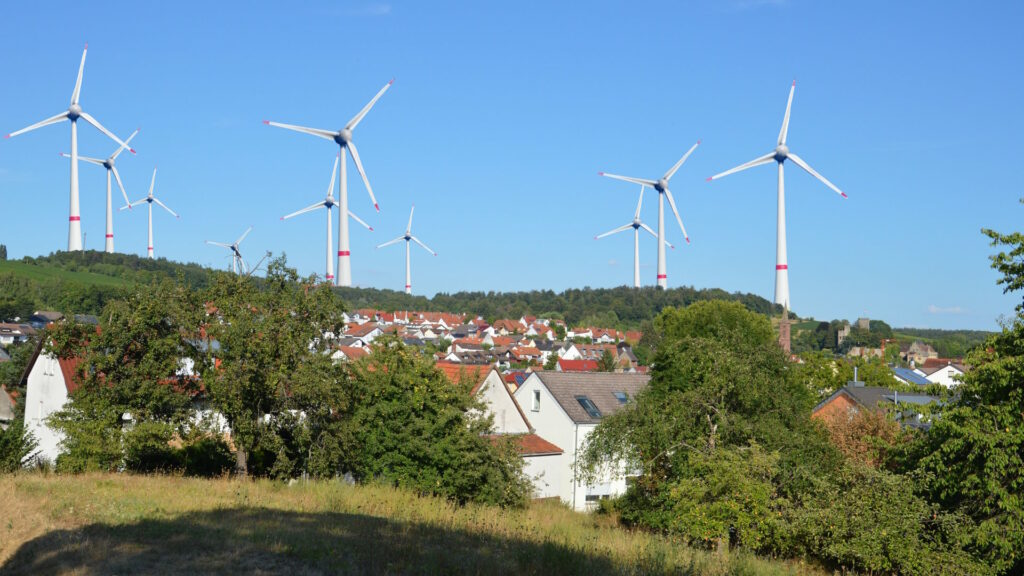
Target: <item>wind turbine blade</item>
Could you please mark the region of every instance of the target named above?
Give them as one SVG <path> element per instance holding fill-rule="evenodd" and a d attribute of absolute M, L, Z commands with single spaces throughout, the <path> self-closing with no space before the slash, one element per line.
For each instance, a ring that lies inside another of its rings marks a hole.
<path fill-rule="evenodd" d="M 104 127 L 94 118 L 90 115 L 84 112 L 81 112 L 80 117 L 85 120 L 117 143 L 123 147 L 127 148 L 134 154 L 137 152 L 133 149 L 129 148 L 128 145 L 115 135 Z"/>
<path fill-rule="evenodd" d="M 666 189 L 665 194 L 668 201 L 680 227 L 687 243 L 690 243 L 687 233 L 683 224 L 678 210 L 673 197 L 670 190 Z"/>
<path fill-rule="evenodd" d="M 153 197 L 153 201 L 177 218 L 180 218 L 180 216 L 164 204 L 158 199 Z"/>
<path fill-rule="evenodd" d="M 728 170 L 707 178 L 708 181 L 716 180 L 735 173 L 757 166 L 768 163 L 774 160 L 775 152 L 773 151 L 755 159 Z"/>
<path fill-rule="evenodd" d="M 253 228 L 251 225 L 238 239 L 235 243 L 236 246 L 240 244 L 247 236 L 251 231 Z"/>
<path fill-rule="evenodd" d="M 336 180 L 336 176 L 338 172 L 338 168 L 340 153 L 336 156 L 333 166 L 329 187 L 327 192 L 327 196 L 333 198 L 333 193 L 335 185 Z"/>
<path fill-rule="evenodd" d="M 116 159 L 124 150 L 129 148 L 128 146 L 133 138 L 139 133 L 140 129 L 136 129 L 124 142 L 111 156 L 112 159 Z"/>
<path fill-rule="evenodd" d="M 405 239 L 404 235 L 376 246 L 377 249 L 384 247 L 394 244 Z"/>
<path fill-rule="evenodd" d="M 839 194 L 844 198 L 848 196 L 832 183 L 813 169 L 802 159 L 798 156 L 790 152 L 787 157 L 810 174 L 819 180 L 827 186 Z"/>
<path fill-rule="evenodd" d="M 285 220 L 306 213 L 316 210 L 325 206 L 325 204 L 323 201 L 319 201 L 319 202 L 282 217 L 281 216 L 281 220 Z"/>
<path fill-rule="evenodd" d="M 427 246 L 417 238 L 411 235 L 410 239 L 416 243 L 435 256 L 437 256 L 437 253 Z"/>
<path fill-rule="evenodd" d="M 9 138 L 20 135 L 45 126 L 68 120 L 68 112 L 63 112 L 29 126 L 6 135 L 6 138 Z"/>
<path fill-rule="evenodd" d="M 105 161 L 98 159 L 89 157 L 79 156 L 78 159 L 85 162 L 96 165 L 103 166 Z M 60 153 L 61 156 L 67 158 L 71 158 L 71 155 L 67 153 Z"/>
<path fill-rule="evenodd" d="M 84 67 L 86 59 L 88 45 L 86 43 L 82 56 L 75 86 L 71 100 L 71 105 L 77 104 L 79 100 L 84 71 Z"/>
<path fill-rule="evenodd" d="M 597 173 L 601 176 L 607 177 L 636 184 L 644 185 L 653 187 L 656 183 L 656 182 L 652 180 L 617 175 L 601 172 Z"/>
<path fill-rule="evenodd" d="M 593 238 L 596 240 L 609 236 L 619 232 L 625 231 L 632 228 L 632 223 L 629 223 L 604 233 L 598 235 Z"/>
<path fill-rule="evenodd" d="M 128 198 L 120 176 L 118 171 L 116 167 L 112 167 L 111 170 L 114 176 L 119 188 L 122 192 L 122 193 L 127 205 L 130 207 L 130 202 Z"/>
<path fill-rule="evenodd" d="M 640 223 L 640 227 L 652 235 L 656 240 L 658 236 L 654 230 L 644 223 Z M 665 241 L 665 245 L 673 249 L 674 249 L 674 245 L 666 239 Z"/>
<path fill-rule="evenodd" d="M 407 233 L 411 231 L 411 224 L 412 224 L 415 205 L 413 204 L 411 208 L 410 214 L 407 227 Z"/>
<path fill-rule="evenodd" d="M 232 249 L 230 244 L 212 241 L 207 240 L 206 243 L 212 245 L 223 247 L 228 249 Z"/>
<path fill-rule="evenodd" d="M 643 197 L 645 186 L 641 184 L 641 189 L 637 206 L 634 219 L 639 219 L 640 214 L 642 205 Z"/>
<path fill-rule="evenodd" d="M 378 100 L 390 87 L 393 83 L 395 79 L 392 79 L 368 102 L 361 111 L 349 121 L 345 128 L 349 130 L 354 130 Z"/>
<path fill-rule="evenodd" d="M 348 214 L 351 218 L 366 228 L 370 231 L 373 231 L 373 228 L 364 221 L 357 216 L 351 211 L 349 211 Z"/>
<path fill-rule="evenodd" d="M 329 140 L 333 140 L 336 133 L 332 131 L 319 129 L 287 124 L 265 120 L 262 122 L 266 125 L 273 126 L 316 136 Z"/>
<path fill-rule="evenodd" d="M 248 265 L 241 254 L 238 250 L 237 254 L 243 270 L 243 273 L 247 275 L 249 274 L 249 269 Z"/>
<path fill-rule="evenodd" d="M 700 145 L 701 141 L 699 139 L 680 159 L 669 171 L 667 171 L 663 177 L 665 180 L 669 180 L 677 171 L 683 164 L 696 148 Z"/>
<path fill-rule="evenodd" d="M 360 175 L 364 183 L 371 200 L 373 203 L 375 208 L 379 213 L 379 208 L 371 187 L 362 165 L 361 160 L 356 147 L 353 142 L 349 142 L 347 146 L 352 155 L 353 160 Z"/>
<path fill-rule="evenodd" d="M 782 126 L 779 135 L 778 144 L 782 145 L 786 143 L 788 132 L 788 127 L 790 119 L 792 101 L 795 89 L 795 81 L 794 79 L 788 98 L 787 105 Z"/>
<path fill-rule="evenodd" d="M 149 188 L 148 197 L 152 197 L 155 184 L 155 178 L 157 171 L 155 167 L 151 178 L 151 183 Z"/>
<path fill-rule="evenodd" d="M 141 199 L 130 203 L 125 206 L 120 207 L 119 210 L 121 210 L 130 209 L 143 203 L 146 202 L 147 198 L 143 198 Z"/>

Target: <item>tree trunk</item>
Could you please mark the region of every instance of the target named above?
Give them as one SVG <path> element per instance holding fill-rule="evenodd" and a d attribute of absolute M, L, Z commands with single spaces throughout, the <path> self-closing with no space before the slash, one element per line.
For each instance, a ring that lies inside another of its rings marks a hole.
<path fill-rule="evenodd" d="M 247 451 L 239 445 L 236 450 L 236 472 L 240 477 L 245 478 L 247 477 Z"/>

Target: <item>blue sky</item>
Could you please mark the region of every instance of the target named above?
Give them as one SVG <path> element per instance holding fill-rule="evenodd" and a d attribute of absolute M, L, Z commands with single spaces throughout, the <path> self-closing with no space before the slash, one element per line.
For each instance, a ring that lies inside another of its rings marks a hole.
<path fill-rule="evenodd" d="M 400 290 L 405 280 L 402 248 L 372 248 L 402 233 L 411 203 L 417 206 L 413 232 L 441 255 L 413 251 L 414 292 L 615 287 L 632 281 L 632 239 L 628 233 L 594 242 L 593 236 L 631 220 L 638 188 L 596 176 L 601 171 L 657 178 L 700 137 L 703 143 L 673 180 L 673 190 L 693 244 L 686 246 L 677 227 L 669 227 L 668 283 L 772 295 L 775 257 L 775 175 L 765 166 L 708 184 L 705 177 L 770 151 L 777 136 L 790 83 L 796 79 L 789 147 L 850 195 L 846 201 L 791 165 L 786 172 L 791 296 L 795 312 L 824 319 L 869 316 L 900 326 L 995 329 L 998 316 L 1012 312 L 1017 297 L 1003 295 L 986 258 L 992 251 L 979 228 L 1020 229 L 1024 125 L 1019 2 L 820 2 L 808 0 L 711 0 L 690 2 L 517 3 L 506 11 L 489 2 L 110 3 L 88 10 L 58 1 L 2 8 L 5 32 L 0 38 L 0 132 L 10 132 L 67 108 L 83 43 L 90 42 L 82 95 L 83 108 L 124 138 L 138 125 L 137 155 L 118 162 L 132 199 L 144 196 L 153 166 L 159 167 L 155 193 L 182 216 L 154 213 L 156 255 L 225 268 L 226 254 L 203 240 L 231 241 L 253 224 L 243 252 L 254 262 L 266 250 L 283 253 L 304 273 L 324 273 L 324 218 L 313 213 L 282 223 L 278 217 L 322 198 L 337 148 L 327 141 L 264 126 L 261 119 L 338 129 L 392 76 L 396 81 L 354 134 L 382 212 L 376 214 L 353 166 L 349 165 L 350 207 L 377 230 L 351 229 L 354 283 Z M 14 258 L 65 249 L 68 183 L 66 123 L 0 142 L 0 238 Z M 82 222 L 88 248 L 101 248 L 104 223 L 103 170 L 81 166 Z M 145 210 L 115 215 L 117 250 L 145 254 Z M 113 144 L 84 124 L 80 129 L 80 154 L 106 156 Z M 641 238 L 642 279 L 654 283 L 655 241 Z M 654 194 L 647 194 L 643 217 L 656 226 Z"/>

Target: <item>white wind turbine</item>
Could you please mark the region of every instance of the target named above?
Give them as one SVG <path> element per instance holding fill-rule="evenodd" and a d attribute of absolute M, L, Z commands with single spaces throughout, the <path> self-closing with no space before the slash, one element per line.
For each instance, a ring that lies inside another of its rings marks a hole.
<path fill-rule="evenodd" d="M 641 287 L 640 277 L 639 254 L 639 229 L 643 229 L 656 238 L 659 236 L 646 224 L 640 220 L 640 215 L 645 185 L 641 185 L 641 189 L 638 204 L 632 221 L 624 225 L 607 232 L 594 237 L 595 240 L 609 236 L 632 228 L 634 231 L 634 287 Z M 666 245 L 674 249 L 672 244 L 665 241 Z"/>
<path fill-rule="evenodd" d="M 282 217 L 281 221 L 322 208 L 326 208 L 326 243 L 327 247 L 326 258 L 326 271 L 325 278 L 327 282 L 333 283 L 334 279 L 332 251 L 333 247 L 332 214 L 332 208 L 340 204 L 334 200 L 333 192 L 335 180 L 338 170 L 340 155 L 335 159 L 329 186 L 326 198 L 307 207 Z M 374 229 L 349 210 L 349 216 L 370 231 Z M 344 220 L 343 216 L 338 218 Z"/>
<path fill-rule="evenodd" d="M 339 242 L 337 256 L 338 271 L 337 286 L 351 286 L 351 270 L 348 222 L 345 215 L 349 213 L 347 187 L 347 151 L 351 152 L 354 163 L 364 183 L 375 209 L 379 212 L 379 207 L 365 172 L 357 149 L 352 139 L 354 130 L 378 100 L 393 83 L 393 78 L 340 130 L 327 130 L 280 123 L 264 120 L 265 124 L 308 134 L 333 141 L 340 147 L 341 160 L 340 164 L 339 225 Z"/>
<path fill-rule="evenodd" d="M 411 294 L 410 254 L 410 241 L 417 243 L 426 250 L 435 256 L 438 254 L 432 250 L 417 238 L 411 235 L 411 227 L 415 205 L 413 205 L 411 210 L 406 232 L 402 235 L 394 239 L 377 246 L 378 249 L 398 242 L 404 240 L 406 244 L 405 249 L 406 256 L 405 261 L 406 278 L 405 291 L 407 294 Z"/>
<path fill-rule="evenodd" d="M 154 259 L 153 222 L 152 218 L 153 212 L 152 207 L 154 202 L 177 218 L 181 217 L 158 199 L 154 197 L 153 192 L 157 170 L 154 168 L 148 195 L 141 199 L 120 208 L 120 210 L 130 209 L 143 203 L 144 202 L 148 204 L 148 232 L 147 255 L 149 259 Z"/>
<path fill-rule="evenodd" d="M 790 305 L 786 235 L 784 176 L 784 162 L 788 159 L 846 199 L 846 194 L 812 168 L 798 156 L 790 151 L 786 143 L 792 102 L 795 89 L 795 80 L 789 94 L 786 110 L 776 146 L 771 152 L 731 169 L 707 178 L 709 182 L 749 168 L 777 161 L 778 168 L 777 185 L 777 248 L 775 290 L 775 302 L 788 310 Z"/>
<path fill-rule="evenodd" d="M 687 243 L 690 242 L 673 197 L 668 187 L 670 180 L 700 143 L 699 139 L 680 159 L 677 163 L 673 166 L 658 180 L 654 180 L 623 176 L 599 172 L 599 175 L 611 178 L 652 187 L 659 193 L 658 217 L 658 247 L 657 270 L 657 286 L 661 288 L 667 288 L 667 278 L 665 256 L 665 247 L 667 243 L 665 238 L 664 219 L 664 199 L 667 198 Z"/>
<path fill-rule="evenodd" d="M 252 230 L 252 225 L 234 242 L 230 244 L 206 240 L 207 244 L 218 246 L 231 250 L 232 254 L 232 272 L 240 274 L 249 274 L 249 269 L 239 249 L 240 244 Z"/>
<path fill-rule="evenodd" d="M 140 132 L 137 128 L 113 154 L 104 160 L 90 157 L 79 157 L 79 159 L 88 163 L 106 168 L 106 219 L 105 252 L 114 253 L 111 182 L 111 174 L 115 178 L 125 200 L 126 205 L 130 203 L 120 176 L 115 165 L 116 158 L 123 152 L 134 137 Z M 63 157 L 70 158 L 70 154 L 62 153 Z"/>
<path fill-rule="evenodd" d="M 82 110 L 79 100 L 88 45 L 86 44 L 83 53 L 74 90 L 69 108 L 65 111 L 22 129 L 8 134 L 5 138 L 10 138 L 48 125 L 70 120 L 71 126 L 71 146 L 69 222 L 68 245 L 68 251 L 75 251 L 82 250 L 82 244 L 79 199 L 78 169 L 77 121 L 80 117 L 120 145 L 128 149 L 127 144 L 104 127 L 93 117 Z M 135 150 L 129 149 L 134 155 Z"/>

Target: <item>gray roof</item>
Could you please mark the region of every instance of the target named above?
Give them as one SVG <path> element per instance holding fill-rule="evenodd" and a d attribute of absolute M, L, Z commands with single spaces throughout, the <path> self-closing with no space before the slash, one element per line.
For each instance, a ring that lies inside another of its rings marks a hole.
<path fill-rule="evenodd" d="M 606 373 L 602 372 L 572 373 L 553 371 L 539 371 L 535 373 L 551 393 L 562 408 L 576 424 L 597 424 L 601 419 L 590 415 L 578 401 L 576 396 L 586 396 L 593 402 L 603 416 L 613 414 L 623 406 L 615 397 L 614 392 L 625 392 L 631 400 L 638 392 L 646 387 L 650 377 L 646 375 L 623 373 Z"/>

